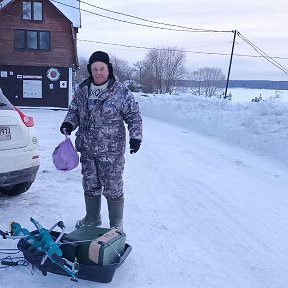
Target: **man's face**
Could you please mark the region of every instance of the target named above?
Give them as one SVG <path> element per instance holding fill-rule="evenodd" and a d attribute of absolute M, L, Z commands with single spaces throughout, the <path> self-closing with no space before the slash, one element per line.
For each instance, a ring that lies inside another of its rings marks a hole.
<path fill-rule="evenodd" d="M 100 85 L 106 82 L 108 79 L 109 72 L 108 65 L 102 62 L 95 62 L 91 64 L 91 70 L 94 83 L 94 84 L 99 85 Z"/>

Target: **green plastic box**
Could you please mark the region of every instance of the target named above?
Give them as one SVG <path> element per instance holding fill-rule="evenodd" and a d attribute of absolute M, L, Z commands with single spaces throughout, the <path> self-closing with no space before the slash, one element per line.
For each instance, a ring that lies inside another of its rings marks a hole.
<path fill-rule="evenodd" d="M 84 226 L 79 228 L 68 234 L 63 235 L 61 242 L 65 245 L 61 245 L 61 249 L 65 258 L 73 262 L 76 256 L 78 263 L 84 264 L 91 265 L 95 264 L 105 266 L 110 265 L 116 263 L 124 252 L 125 248 L 126 234 L 123 232 L 116 229 L 101 228 L 97 227 L 89 226 Z"/>

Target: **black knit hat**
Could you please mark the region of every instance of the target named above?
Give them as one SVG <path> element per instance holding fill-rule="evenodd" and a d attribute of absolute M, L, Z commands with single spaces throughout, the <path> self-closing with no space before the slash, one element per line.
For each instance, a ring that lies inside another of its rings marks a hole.
<path fill-rule="evenodd" d="M 95 52 L 90 56 L 89 61 L 88 63 L 91 64 L 95 62 L 102 62 L 106 64 L 109 64 L 110 61 L 109 56 L 108 54 L 102 51 L 97 51 Z"/>
<path fill-rule="evenodd" d="M 109 73 L 109 79 L 115 78 L 113 72 L 113 68 L 111 62 L 110 64 L 110 59 L 108 54 L 102 51 L 97 51 L 93 53 L 92 54 L 90 57 L 88 62 L 87 69 L 90 75 L 92 76 L 91 68 L 91 64 L 95 62 L 102 62 L 108 65 Z"/>

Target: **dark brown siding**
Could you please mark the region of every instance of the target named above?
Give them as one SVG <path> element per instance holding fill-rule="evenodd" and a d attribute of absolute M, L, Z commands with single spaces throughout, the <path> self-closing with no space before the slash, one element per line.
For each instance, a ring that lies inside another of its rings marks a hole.
<path fill-rule="evenodd" d="M 43 0 L 43 21 L 37 22 L 22 20 L 21 13 L 21 9 L 22 1 L 18 0 L 13 2 L 0 10 L 0 64 L 10 65 L 43 66 L 69 67 L 73 68 L 77 66 L 76 52 L 73 39 L 77 36 L 71 22 L 62 14 L 48 1 Z M 15 50 L 13 39 L 15 29 L 24 29 L 46 31 L 50 31 L 51 35 L 51 51 L 25 50 Z"/>

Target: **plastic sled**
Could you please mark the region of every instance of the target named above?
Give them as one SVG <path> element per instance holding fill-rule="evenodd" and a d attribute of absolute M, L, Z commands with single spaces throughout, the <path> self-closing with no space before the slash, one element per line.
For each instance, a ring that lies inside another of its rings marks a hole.
<path fill-rule="evenodd" d="M 83 238 L 87 239 L 91 239 L 91 229 L 87 232 L 83 226 L 68 234 L 64 234 L 60 241 L 59 246 L 62 251 L 62 257 L 71 261 L 75 258 L 79 264 L 78 269 L 77 278 L 96 282 L 107 283 L 112 281 L 116 269 L 122 265 L 130 253 L 132 248 L 129 244 L 125 243 L 125 234 L 118 231 L 120 235 L 116 237 L 117 239 L 108 244 L 101 241 L 94 241 L 98 246 L 97 242 L 101 246 L 97 254 L 99 258 L 98 264 L 90 260 L 88 256 L 87 257 L 89 247 L 85 243 L 81 242 Z M 66 272 L 48 258 L 46 260 L 43 265 L 41 262 L 45 256 L 45 253 L 40 251 L 29 245 L 25 239 L 20 239 L 17 245 L 18 249 L 23 252 L 24 258 L 35 267 L 39 269 L 45 277 L 47 272 L 61 275 L 70 276 Z M 107 232 L 109 235 L 110 229 L 94 227 L 92 233 L 93 234 L 100 235 L 100 237 Z M 52 237 L 56 239 L 60 233 L 52 230 L 50 233 Z M 30 233 L 38 235 L 37 229 Z M 119 257 L 113 257 L 114 250 Z M 118 247 L 120 242 L 121 249 Z M 115 250 L 120 249 L 119 253 Z M 90 237 L 87 238 L 87 233 Z"/>

